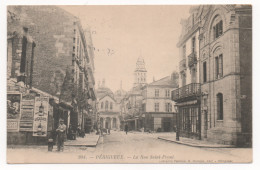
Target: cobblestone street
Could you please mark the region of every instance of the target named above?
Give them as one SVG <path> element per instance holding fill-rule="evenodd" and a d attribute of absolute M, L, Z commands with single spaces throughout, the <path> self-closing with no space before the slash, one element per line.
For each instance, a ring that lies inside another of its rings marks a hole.
<path fill-rule="evenodd" d="M 19 146 L 9 147 L 7 150 L 8 158 L 15 158 L 17 163 L 27 162 L 29 160 L 32 162 L 45 163 L 49 162 L 70 163 L 74 162 L 79 163 L 108 163 L 131 162 L 164 163 L 219 163 L 242 162 L 249 162 L 251 159 L 252 149 L 248 148 L 197 148 L 169 142 L 158 139 L 158 136 L 171 136 L 171 133 L 149 133 L 131 132 L 126 135 L 124 132 L 111 131 L 111 134 L 100 138 L 97 147 L 65 146 L 64 152 L 60 153 L 55 151 L 56 147 L 54 148 L 54 152 L 47 152 L 47 146 Z M 28 153 L 26 157 L 22 156 L 25 152 Z M 251 156 L 247 154 L 251 152 Z M 8 162 L 12 162 L 10 159 Z"/>

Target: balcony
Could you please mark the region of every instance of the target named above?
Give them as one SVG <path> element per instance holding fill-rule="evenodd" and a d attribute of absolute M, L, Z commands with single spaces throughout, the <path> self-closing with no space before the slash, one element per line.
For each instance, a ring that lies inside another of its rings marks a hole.
<path fill-rule="evenodd" d="M 184 59 L 180 61 L 179 66 L 179 71 L 181 72 L 185 70 L 186 68 L 186 59 Z"/>
<path fill-rule="evenodd" d="M 197 63 L 197 57 L 196 52 L 192 52 L 188 57 L 188 66 L 190 67 Z"/>
<path fill-rule="evenodd" d="M 201 85 L 198 83 L 193 83 L 186 85 L 182 87 L 172 91 L 172 100 L 175 101 L 179 101 L 187 98 L 191 98 L 190 99 L 198 96 L 199 94 L 200 96 L 201 90 Z"/>

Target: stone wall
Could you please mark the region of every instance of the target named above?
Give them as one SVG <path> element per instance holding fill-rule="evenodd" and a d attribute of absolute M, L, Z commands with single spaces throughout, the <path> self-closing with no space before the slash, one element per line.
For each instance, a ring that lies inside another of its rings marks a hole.
<path fill-rule="evenodd" d="M 202 88 L 202 94 L 202 138 L 219 143 L 224 144 L 240 145 L 245 144 L 245 140 L 242 134 L 250 135 L 252 131 L 251 127 L 252 125 L 252 62 L 252 32 L 250 23 L 244 23 L 246 21 L 250 20 L 251 16 L 247 14 L 247 19 L 243 18 L 243 24 L 241 21 L 239 14 L 235 14 L 234 11 L 228 11 L 221 9 L 214 9 L 209 19 L 212 23 L 215 15 L 221 15 L 224 24 L 223 29 L 223 34 L 215 40 L 210 39 L 210 21 L 208 26 L 204 27 L 208 29 L 204 31 L 205 37 L 208 37 L 207 44 L 202 46 L 200 56 L 201 60 L 201 64 L 206 61 L 207 63 L 207 82 L 203 83 L 202 79 L 203 75 L 203 68 L 200 68 Z M 223 55 L 223 77 L 219 78 L 216 78 L 215 73 L 215 50 L 220 50 Z M 224 116 L 223 120 L 217 120 L 217 104 L 216 97 L 218 93 L 223 93 L 223 110 Z M 205 109 L 208 113 L 208 130 L 205 129 L 206 126 L 205 121 Z M 204 99 L 207 99 L 205 104 Z"/>
<path fill-rule="evenodd" d="M 17 27 L 27 27 L 30 35 L 32 36 L 36 44 L 34 55 L 33 86 L 41 90 L 54 95 L 58 94 L 64 78 L 65 74 L 66 68 L 72 65 L 72 52 L 73 48 L 74 26 L 75 17 L 62 9 L 54 6 L 45 6 L 44 8 L 41 6 L 19 6 L 14 8 L 18 15 L 23 17 L 20 23 Z"/>

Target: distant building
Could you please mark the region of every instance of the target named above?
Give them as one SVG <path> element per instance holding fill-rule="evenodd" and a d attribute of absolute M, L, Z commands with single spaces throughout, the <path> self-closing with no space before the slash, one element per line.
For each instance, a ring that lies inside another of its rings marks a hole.
<path fill-rule="evenodd" d="M 137 130 L 138 126 L 137 125 L 137 118 L 141 115 L 142 105 L 143 96 L 142 95 L 142 87 L 146 85 L 147 83 L 147 71 L 145 67 L 145 62 L 142 56 L 139 56 L 136 63 L 136 67 L 134 71 L 134 82 L 133 87 L 127 94 L 127 95 L 124 100 L 124 107 L 126 108 L 126 112 L 124 116 L 124 122 L 128 124 L 129 130 Z"/>
<path fill-rule="evenodd" d="M 248 5 L 201 5 L 190 8 L 190 17 L 181 22 L 183 30 L 179 40 L 178 46 L 180 50 L 180 61 L 179 68 L 180 74 L 179 89 L 173 91 L 172 98 L 178 105 L 179 114 L 180 134 L 183 136 L 211 141 L 222 144 L 243 145 L 251 145 L 252 139 L 252 7 Z"/>
<path fill-rule="evenodd" d="M 146 84 L 147 80 L 147 71 L 145 67 L 145 63 L 143 58 L 141 57 L 143 56 L 139 56 L 139 57 L 136 63 L 136 68 L 134 74 L 134 87 L 136 87 L 140 85 L 142 86 Z"/>
<path fill-rule="evenodd" d="M 178 84 L 175 82 L 178 82 L 178 79 L 172 79 L 176 77 L 172 76 L 167 76 L 157 81 L 151 82 L 153 83 L 148 84 L 142 88 L 142 94 L 143 98 L 142 103 L 142 118 L 140 122 L 140 127 L 145 127 L 143 128 L 147 131 L 151 130 L 149 131 L 167 132 L 172 131 L 176 129 L 176 116 L 174 108 L 175 101 L 174 103 L 171 99 L 171 91 L 177 88 L 178 88 Z"/>
<path fill-rule="evenodd" d="M 99 116 L 99 121 L 101 129 L 102 128 L 117 130 L 121 129 L 120 128 L 120 103 L 117 102 L 112 91 L 108 88 L 105 85 L 105 78 L 102 82 L 102 85 L 96 90 L 97 94 L 97 104 Z"/>

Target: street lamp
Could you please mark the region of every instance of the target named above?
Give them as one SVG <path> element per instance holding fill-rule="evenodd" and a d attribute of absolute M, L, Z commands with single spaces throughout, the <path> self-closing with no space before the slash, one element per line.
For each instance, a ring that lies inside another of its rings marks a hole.
<path fill-rule="evenodd" d="M 174 106 L 176 113 L 176 141 L 179 141 L 179 116 L 177 115 L 179 114 L 178 110 L 179 112 L 178 107 L 179 106 L 175 105 Z"/>

